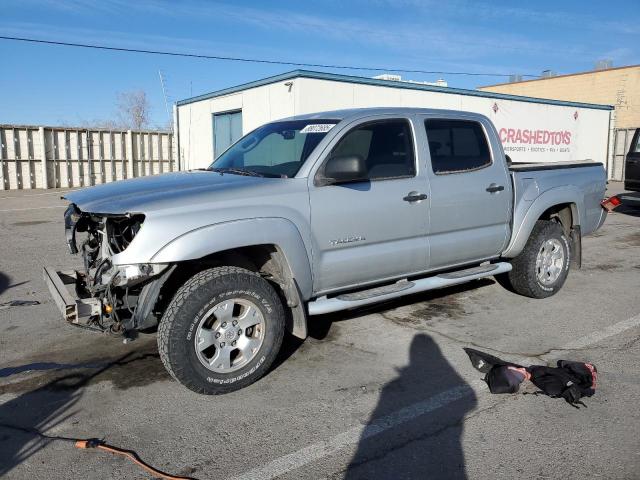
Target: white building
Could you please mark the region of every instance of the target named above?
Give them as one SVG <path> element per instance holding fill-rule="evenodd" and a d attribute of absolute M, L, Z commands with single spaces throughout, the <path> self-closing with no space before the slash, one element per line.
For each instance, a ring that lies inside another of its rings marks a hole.
<path fill-rule="evenodd" d="M 180 169 L 205 168 L 223 151 L 241 136 L 267 122 L 306 113 L 358 107 L 417 107 L 471 111 L 484 114 L 492 120 L 498 130 L 506 152 L 516 161 L 561 161 L 590 159 L 607 163 L 612 115 L 612 106 L 533 98 L 380 78 L 367 78 L 298 70 L 176 102 L 175 120 Z"/>

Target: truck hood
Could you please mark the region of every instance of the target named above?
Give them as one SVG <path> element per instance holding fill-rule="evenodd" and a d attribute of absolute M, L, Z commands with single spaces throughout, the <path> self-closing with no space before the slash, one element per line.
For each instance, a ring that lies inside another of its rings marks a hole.
<path fill-rule="evenodd" d="M 144 213 L 168 206 L 174 206 L 182 200 L 191 199 L 216 192 L 235 190 L 263 183 L 269 179 L 258 177 L 253 177 L 207 171 L 185 171 L 130 179 L 96 186 L 67 193 L 62 197 L 73 203 L 82 211 L 91 213 L 104 214 Z"/>

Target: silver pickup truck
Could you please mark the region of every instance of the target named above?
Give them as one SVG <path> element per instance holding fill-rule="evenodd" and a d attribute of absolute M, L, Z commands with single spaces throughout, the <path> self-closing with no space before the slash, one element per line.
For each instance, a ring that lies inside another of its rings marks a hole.
<path fill-rule="evenodd" d="M 406 108 L 379 108 L 324 112 L 271 122 L 247 134 L 218 157 L 209 168 L 128 180 L 89 188 L 64 195 L 71 202 L 65 214 L 66 239 L 71 253 L 82 253 L 84 268 L 78 271 L 43 270 L 46 282 L 65 319 L 72 324 L 128 337 L 155 329 L 161 358 L 170 374 L 189 389 L 206 394 L 225 393 L 252 384 L 268 370 L 279 350 L 286 330 L 303 339 L 311 317 L 490 276 L 500 276 L 515 292 L 538 299 L 554 295 L 564 283 L 571 266 L 580 267 L 582 237 L 600 228 L 607 214 L 601 206 L 607 179 L 602 163 L 515 164 L 506 157 L 492 122 L 482 115 L 467 112 Z"/>

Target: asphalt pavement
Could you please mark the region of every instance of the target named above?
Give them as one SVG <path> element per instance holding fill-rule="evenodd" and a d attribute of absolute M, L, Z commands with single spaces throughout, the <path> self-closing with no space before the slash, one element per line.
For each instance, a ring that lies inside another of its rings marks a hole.
<path fill-rule="evenodd" d="M 169 473 L 203 479 L 387 479 L 640 478 L 640 204 L 632 194 L 618 212 L 609 215 L 603 228 L 583 241 L 583 269 L 571 271 L 562 291 L 550 299 L 533 300 L 508 292 L 491 278 L 358 310 L 311 318 L 310 336 L 304 343 L 288 338 L 276 365 L 265 378 L 245 389 L 219 397 L 197 396 L 169 378 L 158 356 L 153 333 L 126 345 L 118 338 L 77 329 L 63 323 L 40 275 L 43 264 L 63 269 L 80 263 L 67 253 L 64 242 L 61 192 L 39 191 L 0 192 L 0 477 L 21 479 L 152 478 L 128 460 L 95 450 L 77 450 L 69 439 L 95 437 L 137 453 L 145 461 Z M 592 361 L 600 371 L 596 396 L 585 400 L 586 408 L 574 409 L 563 401 L 533 394 L 530 387 L 515 395 L 491 395 L 461 349 L 468 345 L 513 361 L 547 364 L 559 358 Z M 609 185 L 613 194 L 622 191 L 619 184 Z"/>

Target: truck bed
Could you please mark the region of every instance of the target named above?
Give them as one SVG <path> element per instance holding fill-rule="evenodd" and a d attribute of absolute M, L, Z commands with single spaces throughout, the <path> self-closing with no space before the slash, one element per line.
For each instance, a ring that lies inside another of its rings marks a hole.
<path fill-rule="evenodd" d="M 544 197 L 544 204 L 574 204 L 582 235 L 587 235 L 598 229 L 604 219 L 604 209 L 599 205 L 605 194 L 606 182 L 606 173 L 602 162 L 582 161 L 543 163 L 513 163 L 509 167 L 514 189 L 514 209 L 513 224 L 518 225 L 524 222 L 527 215 L 531 215 L 529 211 L 537 201 Z M 533 216 L 537 219 L 543 212 L 537 210 Z"/>
<path fill-rule="evenodd" d="M 582 161 L 552 162 L 531 163 L 521 162 L 513 162 L 509 167 L 509 171 L 522 172 L 532 171 L 551 170 L 560 169 L 577 168 L 599 166 L 603 166 L 602 162 L 596 162 L 588 160 Z"/>

